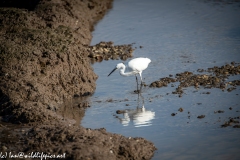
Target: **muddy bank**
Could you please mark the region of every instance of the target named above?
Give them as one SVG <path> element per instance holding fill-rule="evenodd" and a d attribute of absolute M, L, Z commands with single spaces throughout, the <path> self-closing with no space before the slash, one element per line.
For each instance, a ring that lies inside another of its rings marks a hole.
<path fill-rule="evenodd" d="M 81 99 L 92 94 L 96 87 L 95 83 L 97 76 L 94 72 L 90 64 L 89 53 L 89 46 L 91 39 L 91 32 L 95 23 L 104 15 L 111 6 L 112 2 L 109 0 L 105 0 L 100 2 L 96 0 L 92 1 L 63 0 L 59 1 L 52 0 L 48 1 L 43 0 L 31 2 L 27 0 L 20 4 L 15 0 L 9 2 L 4 1 L 0 3 L 0 42 L 0 115 L 1 120 L 9 123 L 1 123 L 0 128 L 0 150 L 6 152 L 23 152 L 27 154 L 31 152 L 46 152 L 52 154 L 65 154 L 66 158 L 85 159 L 150 159 L 156 149 L 152 143 L 140 138 L 129 138 L 119 135 L 106 132 L 105 129 L 93 130 L 79 127 L 79 123 L 84 113 L 84 108 L 89 107 L 87 101 Z M 81 100 L 76 101 L 72 105 L 72 96 Z M 14 125 L 10 123 L 17 123 L 20 125 Z"/>
<path fill-rule="evenodd" d="M 104 12 L 109 8 L 111 3 L 108 0 L 98 4 L 98 2 L 58 1 L 40 1 L 35 10 L 31 11 L 14 8 L 1 8 L 0 18 L 1 20 L 1 59 L 0 68 L 1 74 L 0 83 L 1 97 L 6 97 L 6 103 L 2 101 L 1 109 L 8 121 L 30 122 L 38 120 L 45 119 L 37 113 L 33 117 L 25 113 L 33 111 L 27 111 L 31 106 L 39 110 L 36 112 L 44 112 L 45 116 L 47 114 L 42 109 L 58 110 L 59 104 L 63 103 L 64 99 L 70 99 L 74 94 L 83 95 L 87 93 L 93 93 L 95 89 L 95 83 L 97 76 L 90 65 L 87 57 L 88 53 L 85 46 L 89 44 L 91 39 L 91 30 L 95 22 L 102 17 Z M 26 111 L 23 115 L 19 109 L 22 108 Z M 7 113 L 10 116 L 6 117 Z"/>
<path fill-rule="evenodd" d="M 65 159 L 112 159 L 150 159 L 155 149 L 152 143 L 142 138 L 125 137 L 121 135 L 117 134 L 109 133 L 103 128 L 95 130 L 88 129 L 80 127 L 64 126 L 54 124 L 50 125 L 44 125 L 32 127 L 24 127 L 18 128 L 4 125 L 0 126 L 7 129 L 1 129 L 1 151 L 7 152 L 11 152 L 15 154 L 22 152 L 27 155 L 33 152 L 44 152 L 45 154 L 66 155 Z"/>

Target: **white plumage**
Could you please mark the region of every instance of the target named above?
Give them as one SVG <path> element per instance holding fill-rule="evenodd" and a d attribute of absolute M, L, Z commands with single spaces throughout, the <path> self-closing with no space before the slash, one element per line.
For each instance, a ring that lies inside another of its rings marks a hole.
<path fill-rule="evenodd" d="M 126 72 L 125 73 L 126 66 L 122 63 L 118 63 L 114 69 L 112 70 L 108 76 L 110 76 L 115 70 L 120 69 L 120 74 L 123 76 L 128 76 L 135 75 L 136 77 L 137 84 L 138 86 L 137 75 L 138 73 L 141 79 L 141 84 L 143 83 L 142 78 L 142 71 L 146 69 L 151 61 L 149 58 L 145 58 L 139 57 L 141 58 L 136 58 L 129 61 L 128 64 L 128 70 L 130 71 Z"/>

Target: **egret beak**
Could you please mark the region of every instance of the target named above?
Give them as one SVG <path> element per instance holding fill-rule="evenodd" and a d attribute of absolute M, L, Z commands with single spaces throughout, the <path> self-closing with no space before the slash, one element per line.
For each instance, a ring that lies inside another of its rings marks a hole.
<path fill-rule="evenodd" d="M 110 73 L 108 76 L 109 76 L 116 70 L 118 69 L 116 68 L 114 68 Z"/>

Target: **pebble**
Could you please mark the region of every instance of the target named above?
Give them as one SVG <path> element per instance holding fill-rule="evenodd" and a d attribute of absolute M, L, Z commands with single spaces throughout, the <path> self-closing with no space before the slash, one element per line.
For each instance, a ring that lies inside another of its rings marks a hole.
<path fill-rule="evenodd" d="M 179 108 L 178 110 L 179 112 L 183 112 L 183 108 Z"/>
<path fill-rule="evenodd" d="M 199 119 L 205 118 L 205 115 L 201 115 L 196 118 L 200 118 Z"/>

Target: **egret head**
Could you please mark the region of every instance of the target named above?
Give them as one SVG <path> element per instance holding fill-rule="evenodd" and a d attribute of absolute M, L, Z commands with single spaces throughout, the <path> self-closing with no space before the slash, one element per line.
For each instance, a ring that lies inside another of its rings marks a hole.
<path fill-rule="evenodd" d="M 125 65 L 122 63 L 118 63 L 114 69 L 112 70 L 108 76 L 110 76 L 115 70 L 123 68 Z"/>
<path fill-rule="evenodd" d="M 124 65 L 125 67 L 124 63 L 118 63 L 115 68 L 119 69 L 123 68 Z"/>

